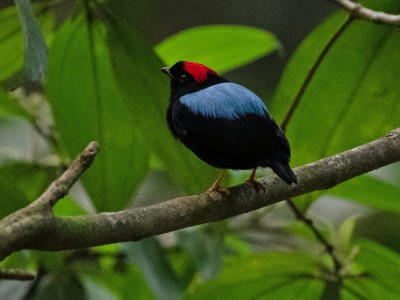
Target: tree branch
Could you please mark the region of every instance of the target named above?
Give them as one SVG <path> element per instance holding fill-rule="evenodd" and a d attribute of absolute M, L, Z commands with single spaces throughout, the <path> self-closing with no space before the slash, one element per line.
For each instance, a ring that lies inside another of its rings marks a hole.
<path fill-rule="evenodd" d="M 332 0 L 348 11 L 352 16 L 356 18 L 369 20 L 378 23 L 382 23 L 399 26 L 400 24 L 400 15 L 395 15 L 382 12 L 375 11 L 371 9 L 365 7 L 358 3 L 356 3 L 350 0 Z"/>
<path fill-rule="evenodd" d="M 55 181 L 43 195 L 31 205 L 16 212 L 0 221 L 0 260 L 14 252 L 23 249 L 37 249 L 53 251 L 88 247 L 112 243 L 137 240 L 191 226 L 220 220 L 235 216 L 294 197 L 318 190 L 328 189 L 347 180 L 400 160 L 400 127 L 384 137 L 353 149 L 294 169 L 299 181 L 297 185 L 288 186 L 274 174 L 260 180 L 265 189 L 265 194 L 256 193 L 252 185 L 246 183 L 230 188 L 228 194 L 218 193 L 204 194 L 178 198 L 155 205 L 110 213 L 70 217 L 55 217 L 51 210 L 51 203 L 56 203 L 54 199 L 62 197 L 67 190 L 56 182 L 68 182 L 67 187 L 71 186 L 88 165 L 84 154 L 80 155 L 71 165 L 61 177 Z M 92 159 L 96 151 L 89 155 Z M 76 169 L 82 171 L 76 172 L 71 171 Z M 62 187 L 60 192 L 57 187 Z"/>

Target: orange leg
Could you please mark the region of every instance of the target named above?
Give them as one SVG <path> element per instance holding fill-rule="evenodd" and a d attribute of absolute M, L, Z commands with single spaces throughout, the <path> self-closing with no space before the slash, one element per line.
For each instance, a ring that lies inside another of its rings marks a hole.
<path fill-rule="evenodd" d="M 216 191 L 220 191 L 224 192 L 228 190 L 224 189 L 221 189 L 220 184 L 224 175 L 226 171 L 227 170 L 222 170 L 218 177 L 211 187 L 208 189 L 207 193 L 215 192 Z"/>
<path fill-rule="evenodd" d="M 265 194 L 265 189 L 263 185 L 258 181 L 254 178 L 256 178 L 256 173 L 257 167 L 256 167 L 254 168 L 253 168 L 252 172 L 249 178 L 246 182 L 247 182 L 253 185 L 256 191 L 259 192 L 261 188 L 263 190 L 263 194 Z"/>

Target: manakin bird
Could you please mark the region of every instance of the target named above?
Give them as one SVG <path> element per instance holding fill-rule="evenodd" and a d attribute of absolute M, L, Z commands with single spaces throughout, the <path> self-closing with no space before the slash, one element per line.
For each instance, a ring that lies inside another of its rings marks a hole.
<path fill-rule="evenodd" d="M 269 167 L 283 180 L 288 184 L 297 183 L 297 178 L 289 166 L 290 156 L 290 147 L 284 133 L 271 117 L 265 104 L 255 93 L 240 85 L 229 81 L 210 68 L 202 64 L 194 62 L 181 61 L 170 67 L 162 67 L 162 72 L 166 73 L 170 78 L 171 89 L 169 105 L 167 111 L 167 122 L 172 134 L 201 159 L 210 165 L 220 169 L 253 170 L 247 182 L 253 184 L 257 191 L 263 186 L 256 180 L 256 167 Z M 222 173 L 207 192 L 219 191 Z"/>

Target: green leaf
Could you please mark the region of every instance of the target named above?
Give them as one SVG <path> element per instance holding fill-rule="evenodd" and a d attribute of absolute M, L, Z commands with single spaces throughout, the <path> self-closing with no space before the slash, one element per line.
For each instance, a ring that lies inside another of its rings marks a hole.
<path fill-rule="evenodd" d="M 41 278 L 41 279 L 38 283 L 37 290 L 35 294 L 35 299 L 40 300 L 56 299 L 61 300 L 82 299 L 86 299 L 85 296 L 84 290 L 80 282 L 65 271 L 64 276 L 55 276 L 52 274 L 47 275 Z"/>
<path fill-rule="evenodd" d="M 400 52 L 396 50 L 400 40 L 400 32 L 393 26 L 377 25 L 371 22 L 353 21 L 339 37 L 322 61 L 299 104 L 296 109 L 287 129 L 287 135 L 291 144 L 293 165 L 301 165 L 351 148 L 363 144 L 380 137 L 397 126 L 400 113 L 400 103 L 398 99 L 400 87 L 397 83 L 400 73 L 397 63 L 400 59 Z M 282 120 L 304 81 L 312 65 L 315 64 L 324 48 L 347 19 L 347 15 L 339 12 L 322 24 L 305 39 L 288 64 L 274 98 L 271 108 L 272 113 L 278 120 Z M 383 1 L 381 9 L 397 11 L 400 9 L 400 1 Z M 315 193 L 307 197 L 314 200 L 320 193 Z"/>
<path fill-rule="evenodd" d="M 191 28 L 180 32 L 164 40 L 155 47 L 156 54 L 163 60 L 166 65 L 171 66 L 177 62 L 183 60 L 199 62 L 211 67 L 219 72 L 226 72 L 251 62 L 280 48 L 280 43 L 271 33 L 254 27 L 235 25 L 208 25 Z"/>
<path fill-rule="evenodd" d="M 400 226 L 400 220 L 399 213 L 395 213 L 386 211 L 377 211 L 365 215 L 360 217 L 357 222 L 356 231 L 356 235 L 364 237 L 374 241 L 391 249 L 395 250 L 400 253 L 400 231 L 398 230 Z"/>
<path fill-rule="evenodd" d="M 177 141 L 173 137 L 167 128 L 166 119 L 166 112 L 169 95 L 169 80 L 160 71 L 162 64 L 154 54 L 151 49 L 136 32 L 133 26 L 119 18 L 108 25 L 108 40 L 116 78 L 125 100 L 135 120 L 135 125 L 145 136 L 146 142 L 162 163 L 172 179 L 188 193 L 192 194 L 202 192 L 207 189 L 215 178 L 217 171 L 204 163 Z"/>
<path fill-rule="evenodd" d="M 169 263 L 165 258 L 165 253 L 159 242 L 154 238 L 148 238 L 139 242 L 123 244 L 130 260 L 136 263 L 151 289 L 158 299 L 178 299 L 183 292 L 183 288 L 172 268 Z"/>
<path fill-rule="evenodd" d="M 0 215 L 0 219 L 17 210 L 24 207 L 40 196 L 55 177 L 57 171 L 53 168 L 44 168 L 34 164 L 22 163 L 12 163 L 0 167 L 0 196 L 1 202 Z"/>
<path fill-rule="evenodd" d="M 33 116 L 27 112 L 27 110 L 22 107 L 19 103 L 18 99 L 12 97 L 4 91 L 0 90 L 0 118 L 6 118 L 18 116 L 29 120 L 33 120 Z"/>
<path fill-rule="evenodd" d="M 224 247 L 222 238 L 201 231 L 201 229 L 197 230 L 192 230 L 182 230 L 178 232 L 179 243 L 185 251 L 187 251 L 193 260 L 198 270 L 200 270 L 203 279 L 209 279 L 215 276 L 219 271 L 221 267 L 223 258 Z"/>
<path fill-rule="evenodd" d="M 265 253 L 245 258 L 233 259 L 227 262 L 221 274 L 217 277 L 198 287 L 191 290 L 185 299 L 289 299 L 294 293 L 298 299 L 318 299 L 318 295 L 322 293 L 323 287 L 323 281 L 312 279 L 313 274 L 317 267 L 317 260 L 310 256 L 302 253 Z"/>
<path fill-rule="evenodd" d="M 29 0 L 14 0 L 20 17 L 20 20 L 24 37 L 25 51 L 25 72 L 29 80 L 32 81 L 43 80 L 44 78 L 47 67 L 47 46 L 44 37 L 34 14 L 33 9 Z"/>
<path fill-rule="evenodd" d="M 53 212 L 55 216 L 72 216 L 83 215 L 87 213 L 68 195 L 64 197 L 63 197 L 61 201 L 58 201 L 56 206 L 53 207 Z"/>
<path fill-rule="evenodd" d="M 84 299 L 93 300 L 118 300 L 117 296 L 115 295 L 102 284 L 97 283 L 96 281 L 87 276 L 83 277 L 82 284 L 85 291 L 86 298 Z"/>
<path fill-rule="evenodd" d="M 61 136 L 63 143 L 72 157 L 82 151 L 90 141 L 95 140 L 99 142 L 101 150 L 90 169 L 82 177 L 84 185 L 99 210 L 118 210 L 124 208 L 147 172 L 148 168 L 148 151 L 132 113 L 128 110 L 116 83 L 113 72 L 105 39 L 105 27 L 98 23 L 87 24 L 87 19 L 79 17 L 71 21 L 67 21 L 56 34 L 49 56 L 49 67 L 47 79 L 47 87 L 49 98 L 54 114 L 56 127 Z"/>
<path fill-rule="evenodd" d="M 352 216 L 343 221 L 343 222 L 340 226 L 338 232 L 338 236 L 339 236 L 336 242 L 335 243 L 336 248 L 337 246 L 339 252 L 345 253 L 349 251 L 350 250 L 352 238 L 353 236 L 357 218 L 354 216 Z"/>
<path fill-rule="evenodd" d="M 133 298 L 138 299 L 153 299 L 154 297 L 147 285 L 141 274 L 136 266 L 130 265 L 123 272 L 119 272 L 113 265 L 108 265 L 106 266 L 102 266 L 101 270 L 97 270 L 94 272 L 90 272 L 80 273 L 80 278 L 85 290 L 92 289 L 89 293 L 91 293 L 92 299 L 97 299 L 94 290 L 95 286 L 99 286 L 102 290 L 101 293 L 105 298 L 109 292 L 115 297 L 116 294 L 117 299 L 124 299 L 128 300 Z"/>
<path fill-rule="evenodd" d="M 332 188 L 328 192 L 329 195 L 352 200 L 372 207 L 389 211 L 400 212 L 400 203 L 399 199 L 400 191 L 400 185 L 391 183 L 369 175 L 364 175 L 353 179 L 350 181 Z"/>
<path fill-rule="evenodd" d="M 356 263 L 364 269 L 364 275 L 360 277 L 349 278 L 344 281 L 344 286 L 346 290 L 353 294 L 360 295 L 367 299 L 397 299 L 400 292 L 400 287 L 398 284 L 398 279 L 400 275 L 400 256 L 396 253 L 374 242 L 366 240 L 360 240 L 360 251 L 356 258 Z"/>
<path fill-rule="evenodd" d="M 4 9 L 0 10 L 0 52 L 1 56 L 0 63 L 0 80 L 7 78 L 22 68 L 23 64 L 23 38 L 20 30 L 19 17 L 15 7 L 9 7 Z"/>

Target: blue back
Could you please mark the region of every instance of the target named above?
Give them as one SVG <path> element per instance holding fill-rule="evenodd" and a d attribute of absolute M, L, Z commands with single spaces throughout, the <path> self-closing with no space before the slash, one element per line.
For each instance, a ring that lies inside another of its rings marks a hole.
<path fill-rule="evenodd" d="M 180 102 L 184 105 L 190 108 L 193 113 L 207 117 L 216 118 L 222 118 L 234 120 L 251 113 L 264 117 L 268 111 L 265 105 L 259 97 L 251 91 L 240 85 L 229 82 L 225 82 L 219 84 L 213 85 L 204 89 L 185 95 L 180 98 Z"/>

